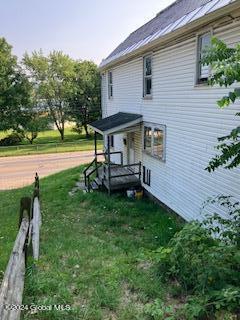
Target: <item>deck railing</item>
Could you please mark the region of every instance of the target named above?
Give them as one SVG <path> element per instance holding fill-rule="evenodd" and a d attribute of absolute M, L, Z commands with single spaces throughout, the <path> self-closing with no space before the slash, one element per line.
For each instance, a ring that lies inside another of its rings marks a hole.
<path fill-rule="evenodd" d="M 110 152 L 109 154 L 105 152 L 101 152 L 97 153 L 91 163 L 87 166 L 83 172 L 84 178 L 84 182 L 85 186 L 88 191 L 90 190 L 91 180 L 94 178 L 99 176 L 99 168 L 104 164 L 110 162 L 111 164 L 111 156 L 119 154 L 120 156 L 120 165 L 123 165 L 123 153 L 120 151 L 116 151 L 114 152 Z M 99 157 L 104 157 L 104 161 L 98 161 Z M 110 157 L 110 159 L 107 158 Z"/>
<path fill-rule="evenodd" d="M 104 165 L 104 173 L 105 179 L 110 181 L 115 178 L 131 176 L 138 176 L 139 180 L 141 179 L 141 162 L 136 162 L 138 163 L 122 165 L 116 164 L 110 164 L 110 169 L 108 172 L 108 165 Z M 116 175 L 111 173 L 115 171 L 114 169 L 118 167 L 128 170 L 130 172 L 124 172 Z M 110 175 L 108 174 L 110 171 Z"/>
<path fill-rule="evenodd" d="M 105 156 L 103 157 L 107 160 L 106 161 L 111 163 L 112 161 L 111 162 L 111 157 L 112 155 L 116 155 L 119 154 L 120 156 L 120 164 L 123 165 L 123 152 L 119 151 L 113 151 L 115 152 L 110 152 L 109 155 L 110 155 L 110 159 L 108 159 L 108 153 L 105 152 L 99 153 L 96 154 L 96 159 L 99 156 Z"/>
<path fill-rule="evenodd" d="M 97 153 L 95 157 L 91 163 L 87 166 L 83 172 L 84 176 L 84 180 L 85 186 L 87 191 L 90 191 L 92 182 L 95 178 L 99 177 L 99 170 L 102 166 L 102 173 L 100 174 L 102 181 L 106 181 L 111 188 L 111 180 L 122 177 L 135 176 L 141 181 L 141 162 L 130 164 L 123 165 L 123 153 L 120 151 L 116 151 L 114 152 L 107 153 L 103 152 Z M 111 162 L 111 156 L 120 154 L 120 163 L 118 164 Z M 114 174 L 115 169 L 119 167 L 124 170 L 120 172 Z M 104 161 L 99 162 L 97 158 L 101 156 L 104 156 Z"/>

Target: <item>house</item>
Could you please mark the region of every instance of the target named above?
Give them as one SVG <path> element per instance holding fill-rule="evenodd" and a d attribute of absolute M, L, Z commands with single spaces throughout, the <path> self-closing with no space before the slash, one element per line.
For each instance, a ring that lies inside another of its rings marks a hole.
<path fill-rule="evenodd" d="M 103 118 L 90 125 L 96 132 L 104 135 L 106 152 L 102 153 L 110 164 L 101 166 L 97 154 L 93 162 L 97 176 L 96 184 L 104 183 L 108 190 L 117 189 L 117 185 L 128 187 L 141 184 L 147 192 L 187 220 L 199 218 L 202 204 L 210 196 L 218 194 L 232 195 L 240 202 L 240 170 L 219 169 L 210 174 L 205 169 L 211 157 L 216 154 L 217 138 L 228 134 L 232 128 L 237 126 L 235 115 L 239 110 L 239 103 L 221 110 L 217 106 L 216 101 L 229 91 L 228 89 L 208 86 L 207 81 L 210 69 L 200 63 L 202 51 L 209 46 L 212 34 L 232 46 L 240 41 L 240 1 L 222 0 L 177 0 L 150 21 L 135 31 L 108 56 L 100 65 L 102 77 L 102 110 Z M 86 174 L 86 183 L 90 176 Z"/>

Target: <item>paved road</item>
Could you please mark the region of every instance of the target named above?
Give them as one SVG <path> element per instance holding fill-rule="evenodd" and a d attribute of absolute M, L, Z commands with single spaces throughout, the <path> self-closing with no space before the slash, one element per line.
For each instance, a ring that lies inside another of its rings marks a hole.
<path fill-rule="evenodd" d="M 32 183 L 34 178 L 35 172 L 38 172 L 39 176 L 43 177 L 60 171 L 66 169 L 90 162 L 93 158 L 93 151 L 81 151 L 83 152 L 61 153 L 54 154 L 34 155 L 25 156 L 9 157 L 0 157 L 0 190 L 11 189 L 21 187 Z"/>

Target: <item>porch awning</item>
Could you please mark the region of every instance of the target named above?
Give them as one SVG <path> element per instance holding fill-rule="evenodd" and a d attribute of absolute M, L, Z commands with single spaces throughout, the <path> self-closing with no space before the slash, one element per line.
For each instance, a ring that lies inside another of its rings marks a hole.
<path fill-rule="evenodd" d="M 128 113 L 119 112 L 111 116 L 98 120 L 94 122 L 89 125 L 93 130 L 103 135 L 107 135 L 115 133 L 122 132 L 141 123 L 142 121 L 142 115 L 138 114 Z"/>

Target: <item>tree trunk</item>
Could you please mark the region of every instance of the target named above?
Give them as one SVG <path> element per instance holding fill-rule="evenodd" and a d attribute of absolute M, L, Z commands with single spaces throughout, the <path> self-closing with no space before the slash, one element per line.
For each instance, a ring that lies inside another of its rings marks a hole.
<path fill-rule="evenodd" d="M 64 139 L 64 129 L 59 129 L 59 131 L 61 136 L 61 140 L 63 143 Z"/>
<path fill-rule="evenodd" d="M 85 137 L 88 138 L 90 137 L 90 135 L 88 131 L 88 127 L 87 124 L 82 125 L 84 126 L 85 133 Z"/>

